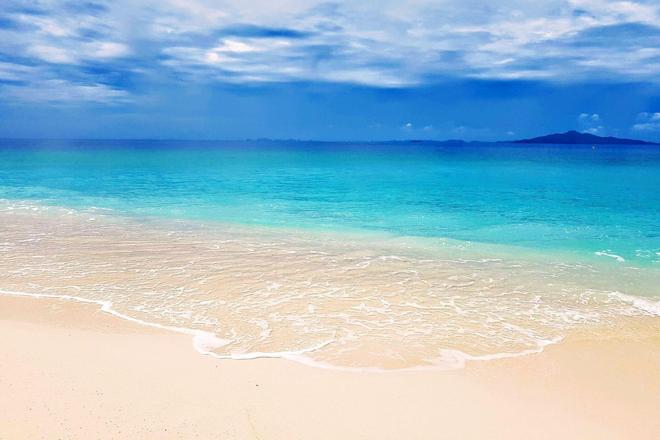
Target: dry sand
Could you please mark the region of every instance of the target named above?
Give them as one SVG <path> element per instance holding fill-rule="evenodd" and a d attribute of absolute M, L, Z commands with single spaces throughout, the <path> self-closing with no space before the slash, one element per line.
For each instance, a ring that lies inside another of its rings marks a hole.
<path fill-rule="evenodd" d="M 503 360 L 471 363 L 463 370 L 378 373 L 353 373 L 314 368 L 283 360 L 221 361 L 195 353 L 189 337 L 134 324 L 104 313 L 91 305 L 55 300 L 0 296 L 0 439 L 63 438 L 139 438 L 287 439 L 660 439 L 660 334 L 647 329 L 657 328 L 657 317 L 624 321 L 605 338 L 575 335 L 537 355 Z"/>

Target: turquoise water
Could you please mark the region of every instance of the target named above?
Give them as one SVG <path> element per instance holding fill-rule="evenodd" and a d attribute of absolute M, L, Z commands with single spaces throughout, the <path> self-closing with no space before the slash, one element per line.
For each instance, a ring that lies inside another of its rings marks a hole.
<path fill-rule="evenodd" d="M 449 147 L 430 143 L 355 144 L 288 142 L 4 141 L 0 142 L 0 293 L 77 300 L 96 304 L 116 316 L 189 334 L 200 352 L 223 359 L 286 358 L 317 366 L 376 371 L 413 368 L 457 368 L 468 362 L 536 353 L 577 331 L 597 338 L 626 328 L 622 320 L 644 318 L 644 332 L 656 335 L 660 308 L 660 148 L 649 147 L 476 144 Z"/>
<path fill-rule="evenodd" d="M 574 146 L 487 144 L 447 146 L 429 143 L 356 144 L 350 143 L 254 142 L 93 141 L 7 141 L 0 141 L 0 198 L 23 200 L 77 208 L 107 208 L 126 215 L 207 220 L 253 225 L 330 230 L 380 231 L 396 235 L 449 238 L 474 242 L 520 246 L 534 250 L 570 252 L 586 258 L 608 258 L 637 265 L 654 265 L 660 262 L 660 148 L 645 146 Z"/>

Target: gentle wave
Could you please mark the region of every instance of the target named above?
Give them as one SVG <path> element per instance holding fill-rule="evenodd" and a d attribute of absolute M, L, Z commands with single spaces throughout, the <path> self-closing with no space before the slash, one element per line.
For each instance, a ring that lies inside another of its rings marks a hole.
<path fill-rule="evenodd" d="M 611 258 L 621 263 L 623 263 L 626 261 L 624 257 L 618 255 L 611 252 L 612 251 L 606 250 L 608 251 L 598 251 L 594 253 L 595 255 L 599 256 L 603 256 Z"/>
<path fill-rule="evenodd" d="M 437 362 L 430 366 L 420 367 L 412 367 L 394 370 L 370 367 L 343 367 L 313 360 L 304 354 L 323 348 L 334 341 L 329 341 L 307 349 L 274 353 L 262 352 L 247 353 L 235 355 L 220 355 L 212 351 L 226 345 L 230 342 L 219 338 L 215 334 L 194 329 L 169 326 L 137 319 L 114 310 L 110 301 L 100 301 L 65 295 L 44 294 L 8 291 L 0 289 L 0 295 L 18 296 L 71 301 L 98 305 L 102 311 L 118 318 L 146 326 L 192 336 L 194 349 L 200 354 L 223 360 L 251 360 L 271 358 L 289 360 L 313 367 L 350 372 L 384 373 L 398 371 L 450 370 L 463 368 L 467 361 L 485 361 L 512 358 L 541 353 L 546 347 L 560 342 L 565 338 L 561 337 L 547 341 L 538 348 L 514 353 L 498 353 L 490 355 L 473 356 L 457 350 L 442 350 Z M 627 295 L 614 291 L 611 295 L 619 297 L 645 312 L 660 316 L 660 301 L 653 301 Z"/>
<path fill-rule="evenodd" d="M 660 300 L 654 300 L 647 298 L 626 294 L 619 292 L 612 292 L 611 295 L 625 302 L 630 304 L 634 307 L 640 310 L 653 316 L 660 316 Z"/>
<path fill-rule="evenodd" d="M 560 342 L 564 338 L 559 338 L 547 342 L 536 349 L 513 353 L 499 353 L 491 355 L 472 356 L 457 350 L 442 350 L 437 362 L 430 366 L 422 367 L 411 367 L 394 370 L 372 367 L 341 367 L 324 362 L 316 361 L 305 355 L 325 347 L 334 341 L 329 341 L 310 348 L 295 351 L 273 352 L 258 352 L 229 355 L 220 355 L 213 351 L 230 343 L 209 332 L 188 328 L 170 326 L 138 319 L 112 309 L 112 303 L 108 301 L 100 301 L 67 295 L 45 294 L 10 291 L 0 289 L 0 295 L 17 296 L 41 299 L 48 299 L 72 301 L 99 306 L 101 311 L 123 320 L 129 321 L 140 325 L 192 336 L 192 344 L 197 353 L 222 360 L 234 360 L 238 361 L 262 359 L 282 359 L 297 362 L 311 367 L 353 372 L 385 373 L 396 371 L 418 371 L 439 369 L 444 370 L 459 369 L 465 366 L 466 361 L 485 361 L 517 357 L 540 353 L 546 346 Z"/>
<path fill-rule="evenodd" d="M 467 362 L 539 353 L 548 345 L 561 341 L 570 330 L 591 325 L 605 325 L 618 316 L 660 316 L 658 301 L 638 295 L 657 289 L 657 269 L 560 261 L 542 256 L 530 258 L 503 252 L 496 255 L 478 245 L 446 242 L 434 247 L 400 237 L 384 238 L 281 232 L 251 228 L 209 227 L 188 222 L 164 223 L 148 219 L 133 220 L 96 212 L 16 204 L 0 209 L 3 228 L 0 232 L 0 293 L 72 300 L 97 304 L 104 311 L 133 322 L 190 335 L 198 352 L 221 359 L 283 358 L 318 367 L 358 371 L 374 371 L 460 368 Z"/>

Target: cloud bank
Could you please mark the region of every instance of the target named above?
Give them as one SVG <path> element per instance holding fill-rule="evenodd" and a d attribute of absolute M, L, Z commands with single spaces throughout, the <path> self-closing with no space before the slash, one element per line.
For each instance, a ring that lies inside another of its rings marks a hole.
<path fill-rule="evenodd" d="M 346 1 L 284 0 L 276 2 L 264 0 L 125 0 L 84 2 L 47 0 L 32 2 L 5 0 L 0 15 L 0 91 L 12 100 L 85 101 L 116 103 L 128 102 L 137 94 L 146 93 L 149 83 L 180 82 L 197 84 L 218 83 L 252 84 L 302 81 L 351 84 L 385 88 L 414 87 L 454 78 L 502 80 L 583 81 L 605 80 L 657 82 L 660 77 L 660 3 L 654 0 L 619 1 L 613 0 L 541 0 L 533 2 L 502 0 L 487 2 L 470 0 Z"/>

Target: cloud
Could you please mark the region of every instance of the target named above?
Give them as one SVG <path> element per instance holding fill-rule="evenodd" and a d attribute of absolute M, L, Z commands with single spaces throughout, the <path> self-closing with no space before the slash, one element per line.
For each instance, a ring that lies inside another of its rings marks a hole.
<path fill-rule="evenodd" d="M 115 89 L 103 84 L 77 84 L 69 81 L 56 79 L 48 79 L 50 80 L 37 81 L 30 83 L 29 87 L 24 87 L 13 85 L 5 85 L 2 89 L 3 94 L 13 99 L 18 99 L 22 101 L 48 103 L 79 103 L 92 102 L 110 104 L 125 103 L 130 101 L 130 97 L 128 93 L 122 90 Z"/>
<path fill-rule="evenodd" d="M 68 64 L 77 62 L 74 54 L 62 48 L 46 45 L 37 44 L 37 45 L 32 46 L 28 49 L 28 53 L 44 61 L 52 63 L 61 63 Z"/>
<path fill-rule="evenodd" d="M 294 82 L 301 81 L 357 84 L 375 87 L 413 87 L 448 78 L 476 78 L 492 80 L 586 81 L 597 79 L 610 79 L 659 82 L 660 75 L 660 3 L 651 1 L 587 0 L 543 0 L 521 3 L 517 1 L 429 0 L 368 2 L 308 0 L 249 0 L 131 0 L 97 1 L 41 0 L 26 8 L 22 0 L 5 0 L 0 15 L 0 60 L 9 57 L 24 66 L 39 66 L 46 80 L 61 80 L 73 83 L 117 87 L 89 73 L 89 66 L 102 66 L 124 76 L 143 76 L 141 82 L 173 77 L 185 82 L 206 83 Z"/>
<path fill-rule="evenodd" d="M 637 115 L 637 121 L 632 127 L 633 131 L 644 132 L 660 132 L 660 112 L 655 112 L 651 113 L 647 112 L 642 112 Z"/>
<path fill-rule="evenodd" d="M 599 114 L 594 113 L 594 114 L 585 113 L 581 113 L 578 117 L 578 119 L 582 122 L 596 122 L 600 121 L 600 118 Z"/>
<path fill-rule="evenodd" d="M 585 132 L 592 134 L 599 135 L 604 134 L 605 128 L 602 124 L 602 120 L 599 114 L 595 113 L 591 114 L 587 113 L 582 113 L 578 115 L 578 125 L 580 131 Z"/>
<path fill-rule="evenodd" d="M 35 70 L 33 67 L 7 62 L 0 61 L 0 83 L 20 83 L 24 81 L 26 77 L 33 75 Z"/>
<path fill-rule="evenodd" d="M 42 44 L 33 45 L 27 49 L 27 53 L 46 62 L 60 64 L 81 64 L 102 59 L 109 59 L 127 56 L 130 52 L 129 48 L 123 44 L 110 41 L 94 41 L 81 43 L 73 47 L 60 47 L 52 45 Z"/>
<path fill-rule="evenodd" d="M 28 65 L 7 61 L 0 61 L 0 95 L 10 102 L 64 103 L 68 104 L 93 102 L 108 104 L 116 104 L 127 103 L 131 101 L 131 94 L 127 91 L 109 84 L 110 81 L 102 82 L 95 82 L 93 76 L 81 74 L 73 75 L 76 79 L 60 79 L 46 67 L 38 65 Z"/>

